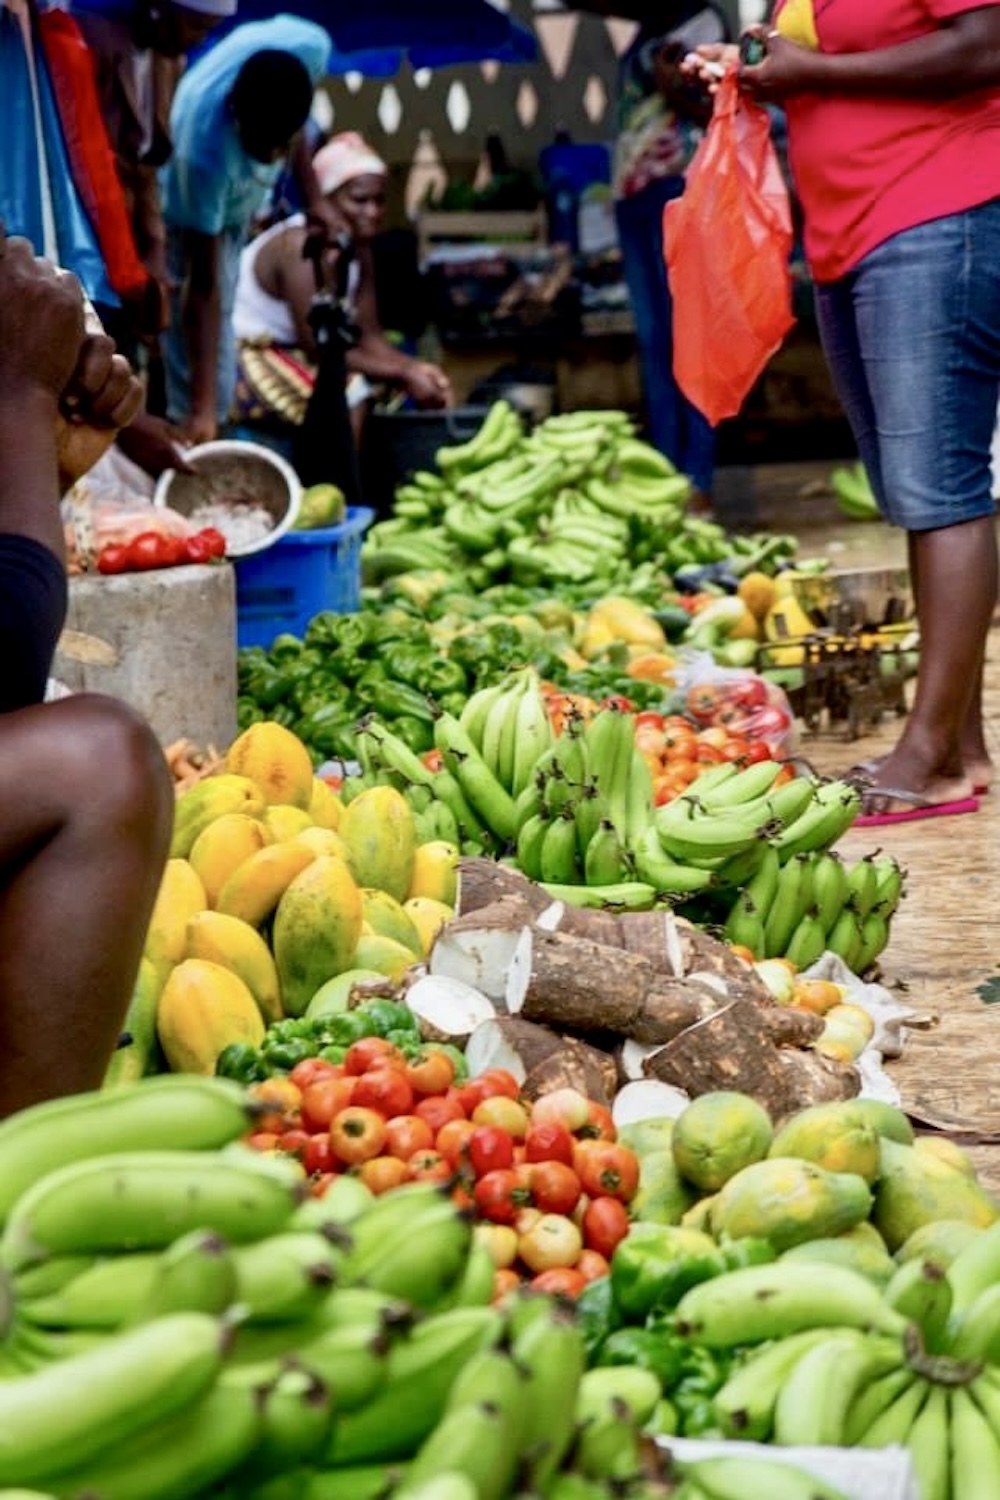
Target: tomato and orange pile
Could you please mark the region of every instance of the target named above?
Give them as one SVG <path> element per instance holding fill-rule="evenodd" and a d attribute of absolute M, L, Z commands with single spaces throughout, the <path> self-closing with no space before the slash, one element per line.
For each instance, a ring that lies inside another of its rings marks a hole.
<path fill-rule="evenodd" d="M 349 1172 L 378 1194 L 409 1181 L 440 1181 L 477 1219 L 476 1231 L 496 1264 L 496 1295 L 525 1280 L 537 1288 L 575 1297 L 588 1282 L 608 1273 L 610 1256 L 629 1228 L 628 1204 L 639 1186 L 639 1158 L 619 1141 L 609 1110 L 571 1088 L 560 1088 L 531 1103 L 522 1099 L 518 1082 L 510 1072 L 496 1067 L 462 1083 L 456 1080 L 455 1063 L 447 1051 L 429 1047 L 415 1060 L 386 1039 L 368 1035 L 351 1044 L 340 1064 L 317 1057 L 305 1058 L 285 1076 L 272 1076 L 250 1090 L 266 1108 L 247 1144 L 258 1150 L 292 1155 L 301 1161 L 314 1195 L 322 1196 L 337 1176 Z"/>

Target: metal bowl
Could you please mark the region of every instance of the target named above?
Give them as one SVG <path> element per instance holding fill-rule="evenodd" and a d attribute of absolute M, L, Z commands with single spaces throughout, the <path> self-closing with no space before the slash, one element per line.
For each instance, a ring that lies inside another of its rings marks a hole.
<path fill-rule="evenodd" d="M 908 568 L 871 567 L 853 570 L 834 570 L 823 574 L 793 578 L 793 588 L 796 599 L 817 623 L 840 631 L 865 627 L 876 628 L 910 621 L 914 614 L 913 592 Z"/>
<path fill-rule="evenodd" d="M 201 506 L 214 505 L 232 510 L 235 519 L 241 503 L 263 508 L 271 516 L 272 525 L 268 532 L 252 541 L 231 540 L 224 523 L 219 527 L 227 536 L 227 555 L 233 557 L 246 556 L 267 549 L 291 528 L 299 512 L 302 488 L 296 473 L 283 457 L 262 445 L 239 440 L 219 440 L 190 448 L 183 457 L 193 473 L 170 469 L 159 478 L 154 495 L 154 504 L 167 506 L 182 515 L 189 516 Z"/>

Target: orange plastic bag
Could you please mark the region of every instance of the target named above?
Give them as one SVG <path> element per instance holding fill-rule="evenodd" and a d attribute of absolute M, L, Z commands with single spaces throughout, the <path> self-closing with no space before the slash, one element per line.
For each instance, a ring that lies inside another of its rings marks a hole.
<path fill-rule="evenodd" d="M 681 390 L 712 424 L 737 414 L 753 383 L 794 322 L 788 261 L 793 237 L 788 194 L 771 138 L 768 112 L 741 96 L 735 69 L 721 79 L 709 127 L 689 167 L 684 195 L 665 206 L 664 247 L 670 288 L 674 302 L 673 371 Z"/>

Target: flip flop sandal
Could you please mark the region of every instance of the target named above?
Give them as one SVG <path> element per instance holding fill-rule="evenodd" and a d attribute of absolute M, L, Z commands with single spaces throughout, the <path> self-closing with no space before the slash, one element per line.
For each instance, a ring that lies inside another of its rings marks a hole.
<path fill-rule="evenodd" d="M 854 820 L 853 827 L 866 826 L 884 826 L 939 817 L 973 813 L 979 810 L 979 798 L 975 795 L 943 802 L 935 802 L 920 794 L 904 790 L 885 787 L 869 787 L 866 794 L 867 798 L 903 803 L 905 807 L 900 811 L 876 813 L 862 813 Z"/>

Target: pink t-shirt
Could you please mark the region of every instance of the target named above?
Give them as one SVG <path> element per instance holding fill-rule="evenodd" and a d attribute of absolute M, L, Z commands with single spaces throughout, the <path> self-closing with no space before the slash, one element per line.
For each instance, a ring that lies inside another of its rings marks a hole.
<path fill-rule="evenodd" d="M 1000 195 L 1000 87 L 966 93 L 953 100 L 851 97 L 810 94 L 787 100 L 790 162 L 803 209 L 805 249 L 814 278 L 822 283 L 844 276 L 866 254 L 894 234 L 941 217 L 966 210 Z M 829 53 L 872 51 L 901 43 L 932 31 L 939 22 L 968 10 L 982 8 L 985 0 L 815 0 L 815 21 L 821 49 Z"/>

